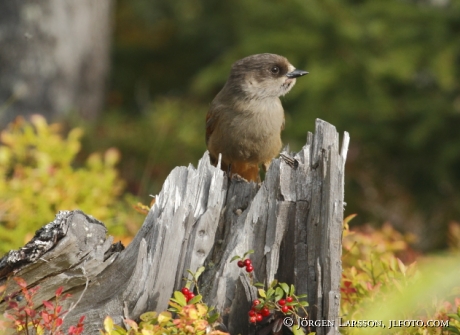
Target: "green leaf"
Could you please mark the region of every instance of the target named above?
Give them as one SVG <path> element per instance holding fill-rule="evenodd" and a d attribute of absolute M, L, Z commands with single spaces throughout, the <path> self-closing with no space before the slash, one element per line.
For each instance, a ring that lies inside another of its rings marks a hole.
<path fill-rule="evenodd" d="M 309 303 L 306 301 L 300 301 L 299 304 L 304 307 L 309 306 Z"/>
<path fill-rule="evenodd" d="M 267 291 L 267 300 L 269 299 L 274 295 L 275 291 L 273 288 L 269 288 Z"/>
<path fill-rule="evenodd" d="M 185 306 L 187 304 L 186 299 L 183 293 L 179 291 L 175 291 L 174 294 L 174 299 L 170 299 L 176 302 L 181 306 Z"/>
<path fill-rule="evenodd" d="M 258 282 L 259 283 L 255 283 L 254 286 L 263 288 L 266 286 L 262 283 Z"/>
<path fill-rule="evenodd" d="M 447 314 L 448 317 L 456 320 L 460 322 L 460 316 L 456 314 Z"/>
<path fill-rule="evenodd" d="M 153 320 L 157 318 L 158 314 L 157 312 L 151 311 L 149 312 L 143 313 L 140 317 L 141 320 L 145 322 L 148 322 Z"/>
<path fill-rule="evenodd" d="M 204 272 L 205 268 L 203 265 L 202 267 L 198 268 L 195 274 L 194 275 L 195 280 L 199 280 L 198 279 L 203 272 Z"/>
<path fill-rule="evenodd" d="M 190 300 L 189 300 L 188 304 L 194 304 L 200 302 L 202 300 L 202 296 L 201 295 L 197 295 L 194 297 Z"/>
<path fill-rule="evenodd" d="M 276 301 L 280 300 L 283 296 L 284 295 L 284 291 L 279 287 L 277 287 L 275 291 L 275 299 Z"/>
<path fill-rule="evenodd" d="M 182 306 L 178 305 L 180 304 L 175 303 L 170 300 L 169 304 L 171 307 L 166 310 L 170 311 L 174 313 L 177 313 L 181 311 L 182 310 Z"/>
<path fill-rule="evenodd" d="M 120 326 L 118 325 L 114 325 L 115 329 L 112 331 L 112 335 L 124 335 L 128 334 L 126 330 Z"/>
<path fill-rule="evenodd" d="M 209 315 L 208 320 L 207 318 L 208 323 L 212 325 L 215 321 L 216 322 L 219 317 L 219 313 L 216 312 Z"/>
<path fill-rule="evenodd" d="M 244 253 L 243 257 L 244 259 L 247 255 L 255 253 L 254 252 L 254 250 L 250 249 L 252 250 L 250 250 L 245 253 Z"/>
<path fill-rule="evenodd" d="M 305 334 L 301 328 L 300 328 L 296 325 L 295 325 L 292 327 L 292 331 L 294 335 L 305 335 Z"/>
<path fill-rule="evenodd" d="M 264 289 L 258 289 L 258 293 L 260 297 L 266 298 L 266 296 L 267 298 L 266 293 Z"/>
<path fill-rule="evenodd" d="M 443 330 L 447 330 L 454 334 L 460 334 L 460 330 L 457 328 L 452 326 L 448 326 L 448 327 L 443 328 Z"/>
<path fill-rule="evenodd" d="M 167 322 L 172 319 L 172 316 L 170 312 L 164 311 L 160 313 L 159 312 L 158 318 L 158 322 L 159 324 L 163 324 Z"/>
<path fill-rule="evenodd" d="M 110 334 L 112 331 L 114 326 L 113 321 L 111 317 L 107 316 L 104 321 L 104 330 Z"/>
<path fill-rule="evenodd" d="M 298 299 L 306 298 L 308 296 L 305 294 L 300 295 L 296 296 Z"/>
<path fill-rule="evenodd" d="M 242 259 L 241 258 L 239 255 L 235 255 L 237 256 L 232 257 L 230 261 L 230 263 L 238 259 Z"/>
<path fill-rule="evenodd" d="M 282 288 L 286 295 L 287 297 L 289 294 L 289 286 L 285 283 L 279 283 L 279 286 Z"/>
<path fill-rule="evenodd" d="M 274 288 L 278 283 L 278 280 L 274 279 L 276 280 L 273 280 L 270 284 L 270 288 Z"/>
<path fill-rule="evenodd" d="M 295 287 L 292 283 L 290 287 L 290 291 L 289 295 L 294 296 L 295 292 Z"/>

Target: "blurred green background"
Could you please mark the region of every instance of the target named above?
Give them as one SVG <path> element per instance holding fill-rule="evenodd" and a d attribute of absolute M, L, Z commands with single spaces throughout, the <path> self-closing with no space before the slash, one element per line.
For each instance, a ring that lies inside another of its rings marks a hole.
<path fill-rule="evenodd" d="M 305 142 L 307 132 L 314 131 L 315 119 L 320 118 L 335 125 L 339 133 L 350 132 L 351 141 L 346 168 L 346 214 L 358 213 L 353 225 L 391 223 L 399 230 L 417 235 L 419 248 L 429 250 L 446 247 L 448 223 L 460 220 L 460 0 L 260 0 L 244 1 L 178 0 L 172 1 L 118 0 L 114 8 L 112 58 L 105 110 L 97 120 L 85 121 L 75 116 L 67 119 L 69 129 L 78 126 L 85 129 L 78 158 L 83 163 L 91 152 L 100 152 L 116 146 L 122 154 L 118 168 L 126 186 L 125 192 L 138 196 L 144 204 L 150 202 L 149 194 L 158 194 L 165 178 L 175 166 L 196 164 L 206 149 L 204 139 L 204 120 L 210 102 L 223 85 L 233 62 L 250 54 L 269 52 L 286 56 L 294 66 L 309 71 L 309 75 L 298 80 L 293 90 L 282 99 L 286 114 L 286 126 L 282 140 L 297 152 Z"/>

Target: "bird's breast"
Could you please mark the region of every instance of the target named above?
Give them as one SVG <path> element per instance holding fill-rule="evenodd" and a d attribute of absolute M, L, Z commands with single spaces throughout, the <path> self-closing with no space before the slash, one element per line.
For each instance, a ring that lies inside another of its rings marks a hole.
<path fill-rule="evenodd" d="M 281 131 L 284 121 L 284 112 L 280 100 L 278 98 L 267 100 L 246 102 L 236 108 L 233 114 L 233 119 L 227 132 L 228 136 L 228 157 L 232 160 L 239 161 L 241 160 L 254 163 L 262 163 L 270 160 L 278 154 L 281 148 Z"/>

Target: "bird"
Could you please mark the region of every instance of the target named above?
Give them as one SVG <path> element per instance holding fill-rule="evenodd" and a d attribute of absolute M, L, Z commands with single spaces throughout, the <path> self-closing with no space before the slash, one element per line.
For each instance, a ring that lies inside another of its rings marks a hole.
<path fill-rule="evenodd" d="M 229 178 L 239 177 L 247 181 L 260 182 L 259 171 L 260 164 L 267 171 L 272 159 L 278 155 L 282 147 L 281 134 L 285 123 L 284 110 L 279 97 L 288 93 L 296 83 L 296 78 L 306 75 L 307 71 L 296 69 L 285 57 L 275 54 L 263 53 L 248 56 L 237 61 L 232 65 L 229 76 L 224 86 L 212 101 L 206 116 L 206 143 L 211 163 L 216 166 L 221 153 L 221 169 L 229 174 Z"/>

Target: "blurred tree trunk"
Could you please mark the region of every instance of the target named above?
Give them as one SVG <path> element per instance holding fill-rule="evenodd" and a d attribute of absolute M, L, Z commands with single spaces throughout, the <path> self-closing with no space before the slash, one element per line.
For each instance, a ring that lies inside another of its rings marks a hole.
<path fill-rule="evenodd" d="M 50 119 L 74 110 L 84 117 L 95 117 L 103 105 L 105 81 L 109 66 L 109 55 L 112 0 L 81 0 L 77 1 L 55 0 L 25 0 L 23 1 L 0 1 L 0 125 L 10 122 L 15 116 L 39 113 Z"/>

